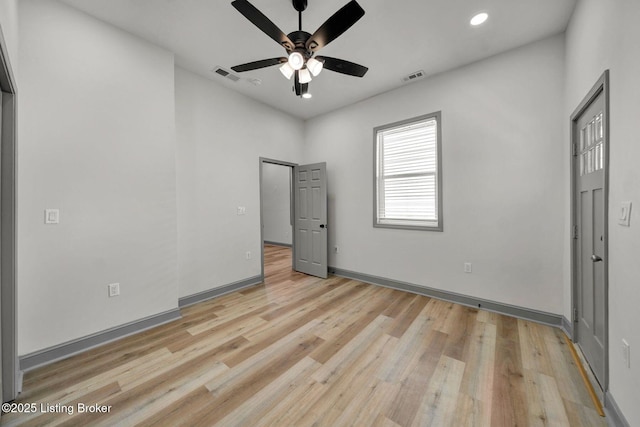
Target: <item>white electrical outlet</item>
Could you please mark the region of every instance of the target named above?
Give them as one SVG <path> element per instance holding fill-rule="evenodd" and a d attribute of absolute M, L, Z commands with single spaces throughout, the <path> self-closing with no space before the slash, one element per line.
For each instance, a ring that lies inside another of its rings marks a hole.
<path fill-rule="evenodd" d="M 246 207 L 242 206 L 238 206 L 237 209 L 237 214 L 238 216 L 245 215 L 246 213 Z"/>
<path fill-rule="evenodd" d="M 464 272 L 467 273 L 472 273 L 472 263 L 466 262 L 464 264 Z"/>
<path fill-rule="evenodd" d="M 250 260 L 252 257 L 252 255 L 250 251 L 247 251 L 245 255 L 246 256 L 246 260 Z"/>
<path fill-rule="evenodd" d="M 109 297 L 114 297 L 120 295 L 120 292 L 119 283 L 113 283 L 108 285 L 108 291 Z"/>
<path fill-rule="evenodd" d="M 624 363 L 627 368 L 630 368 L 630 346 L 628 342 L 624 339 L 622 341 L 622 350 Z"/>
<path fill-rule="evenodd" d="M 337 254 L 339 253 L 339 248 L 338 246 L 334 246 L 334 253 Z"/>

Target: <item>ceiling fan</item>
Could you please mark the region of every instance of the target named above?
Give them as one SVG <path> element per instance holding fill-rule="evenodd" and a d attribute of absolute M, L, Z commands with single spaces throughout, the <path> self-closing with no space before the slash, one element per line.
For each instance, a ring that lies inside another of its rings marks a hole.
<path fill-rule="evenodd" d="M 312 34 L 302 30 L 302 12 L 307 8 L 307 0 L 292 0 L 293 6 L 298 12 L 299 29 L 286 35 L 271 21 L 247 0 L 236 0 L 231 3 L 237 10 L 257 27 L 284 48 L 289 56 L 266 59 L 230 67 L 237 72 L 244 72 L 281 64 L 280 70 L 287 79 L 294 77 L 293 89 L 297 96 L 311 97 L 308 91 L 308 85 L 313 76 L 317 76 L 323 68 L 336 72 L 357 77 L 363 77 L 369 68 L 345 60 L 324 56 L 314 56 L 317 51 L 338 37 L 358 21 L 365 13 L 361 6 L 354 0 L 349 2 L 328 19 Z"/>

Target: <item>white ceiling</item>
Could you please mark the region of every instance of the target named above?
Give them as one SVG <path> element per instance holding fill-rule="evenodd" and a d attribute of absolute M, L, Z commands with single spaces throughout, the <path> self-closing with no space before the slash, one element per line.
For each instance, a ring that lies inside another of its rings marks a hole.
<path fill-rule="evenodd" d="M 369 71 L 363 78 L 351 77 L 325 70 L 310 83 L 309 89 L 314 98 L 307 100 L 296 97 L 292 91 L 292 83 L 283 77 L 276 66 L 238 74 L 243 79 L 235 83 L 211 72 L 216 65 L 230 70 L 231 66 L 262 59 L 285 56 L 285 50 L 258 29 L 231 6 L 231 0 L 61 0 L 65 3 L 174 52 L 178 65 L 264 103 L 303 119 L 307 119 L 359 101 L 403 85 L 402 77 L 422 69 L 428 77 L 564 31 L 577 0 L 357 0 L 365 11 L 365 16 L 340 37 L 321 50 L 319 54 L 349 60 L 369 67 Z M 285 33 L 297 30 L 298 18 L 290 0 L 249 0 Z M 349 0 L 309 0 L 307 9 L 303 14 L 303 30 L 311 33 Z M 478 11 L 488 11 L 490 19 L 480 27 L 471 27 L 468 20 Z M 260 79 L 262 83 L 256 86 L 249 79 Z"/>

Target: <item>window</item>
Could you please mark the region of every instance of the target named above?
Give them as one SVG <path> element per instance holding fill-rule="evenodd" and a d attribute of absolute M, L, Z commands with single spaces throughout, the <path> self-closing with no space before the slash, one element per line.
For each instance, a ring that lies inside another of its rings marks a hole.
<path fill-rule="evenodd" d="M 440 112 L 374 128 L 375 193 L 374 202 L 374 227 L 417 229 L 442 231 L 442 193 Z"/>

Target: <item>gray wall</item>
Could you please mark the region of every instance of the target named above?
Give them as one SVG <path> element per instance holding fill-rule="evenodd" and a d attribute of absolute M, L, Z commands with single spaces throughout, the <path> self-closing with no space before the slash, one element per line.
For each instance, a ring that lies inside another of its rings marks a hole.
<path fill-rule="evenodd" d="M 262 171 L 262 202 L 263 224 L 263 239 L 268 242 L 277 243 L 288 245 L 292 245 L 291 205 L 290 182 L 291 168 L 286 166 L 264 163 Z"/>
<path fill-rule="evenodd" d="M 563 140 L 563 117 L 564 39 L 557 36 L 386 93 L 307 122 L 306 130 L 305 162 L 326 161 L 329 179 L 330 218 L 329 247 L 340 246 L 339 254 L 330 251 L 329 264 L 335 267 L 554 313 L 562 313 L 563 245 L 564 241 Z M 383 229 L 372 227 L 373 167 L 373 148 L 372 131 L 374 127 L 435 111 L 442 111 L 444 232 Z M 463 262 L 473 263 L 473 274 L 463 273 Z"/>
<path fill-rule="evenodd" d="M 18 0 L 2 0 L 0 3 L 0 30 L 5 41 L 8 50 L 8 54 L 14 76 L 17 80 L 18 54 Z"/>
<path fill-rule="evenodd" d="M 569 137 L 569 116 L 606 68 L 610 70 L 610 162 L 609 257 L 609 335 L 610 391 L 630 425 L 640 425 L 640 406 L 637 401 L 640 394 L 640 308 L 640 264 L 637 259 L 640 252 L 640 171 L 637 160 L 640 156 L 637 127 L 640 114 L 640 87 L 638 79 L 640 75 L 640 55 L 637 47 L 640 36 L 640 3 L 636 1 L 617 0 L 604 2 L 597 0 L 583 0 L 578 3 L 567 32 L 566 81 L 566 103 L 563 115 L 567 141 Z M 622 201 L 632 201 L 631 227 L 618 226 L 617 220 L 620 206 Z M 620 350 L 622 338 L 630 343 L 631 364 L 629 369 L 625 364 Z M 569 296 L 571 291 L 568 264 L 564 288 Z M 569 165 L 569 153 L 566 145 L 563 155 L 565 164 Z M 564 190 L 568 203 L 569 187 Z M 569 207 L 567 203 L 565 217 L 569 216 Z M 569 260 L 568 247 L 564 257 Z M 571 306 L 566 305 L 565 314 Z"/>
<path fill-rule="evenodd" d="M 19 58 L 20 62 L 18 116 L 18 310 L 19 354 L 25 354 L 177 307 L 176 204 L 173 54 L 56 2 L 35 0 L 19 2 Z M 59 225 L 44 225 L 45 208 L 60 208 L 61 220 Z M 107 284 L 120 282 L 121 296 L 108 299 Z"/>
<path fill-rule="evenodd" d="M 298 163 L 301 154 L 304 125 L 301 121 L 250 99 L 177 67 L 176 72 L 176 100 L 178 211 L 178 254 L 179 296 L 183 297 L 256 276 L 261 275 L 260 252 L 259 157 L 263 157 Z M 246 207 L 245 215 L 237 216 L 237 207 Z M 246 260 L 246 251 L 252 252 L 252 259 Z"/>
<path fill-rule="evenodd" d="M 19 354 L 26 354 L 176 308 L 179 298 L 260 275 L 259 157 L 269 157 L 298 162 L 304 123 L 175 66 L 171 53 L 57 2 L 37 0 L 20 3 L 20 77 L 24 87 L 20 94 L 19 225 L 19 308 Z M 45 208 L 61 209 L 60 225 L 44 225 Z M 120 282 L 121 296 L 107 298 L 107 283 Z M 246 214 L 238 217 L 236 207 L 245 206 Z M 288 129 L 288 138 L 282 138 L 282 128 Z"/>

